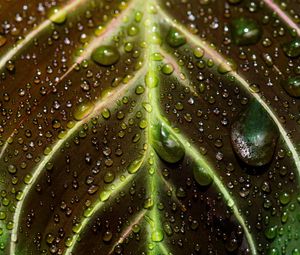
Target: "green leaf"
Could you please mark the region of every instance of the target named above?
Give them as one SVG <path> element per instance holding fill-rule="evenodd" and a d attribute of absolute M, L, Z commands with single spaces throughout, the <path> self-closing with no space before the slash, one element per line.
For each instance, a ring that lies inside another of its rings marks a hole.
<path fill-rule="evenodd" d="M 298 15 L 300 7 L 296 0 L 284 1 L 189 0 L 185 1 L 133 0 L 124 1 L 84 0 L 58 1 L 58 4 L 34 0 L 24 4 L 5 1 L 0 3 L 1 18 L 0 43 L 1 94 L 0 99 L 0 246 L 1 254 L 177 254 L 298 254 L 300 245 L 300 165 L 299 40 L 300 32 Z"/>

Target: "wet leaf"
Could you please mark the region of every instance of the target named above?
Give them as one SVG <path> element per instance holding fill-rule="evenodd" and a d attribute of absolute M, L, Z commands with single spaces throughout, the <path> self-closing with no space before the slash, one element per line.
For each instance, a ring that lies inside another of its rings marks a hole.
<path fill-rule="evenodd" d="M 127 254 L 269 254 L 298 254 L 300 245 L 300 156 L 300 110 L 299 83 L 300 67 L 299 48 L 300 24 L 299 19 L 300 5 L 298 0 L 273 1 L 223 0 L 173 0 L 169 1 L 149 0 L 65 0 L 55 1 L 1 1 L 0 54 L 0 110 L 0 254 Z"/>

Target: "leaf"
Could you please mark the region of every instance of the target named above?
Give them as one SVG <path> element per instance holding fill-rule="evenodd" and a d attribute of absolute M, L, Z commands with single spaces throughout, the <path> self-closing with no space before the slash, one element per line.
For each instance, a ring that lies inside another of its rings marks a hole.
<path fill-rule="evenodd" d="M 0 60 L 1 78 L 0 167 L 1 171 L 0 236 L 1 254 L 230 254 L 299 254 L 300 203 L 299 186 L 300 163 L 299 152 L 299 121 L 300 117 L 299 90 L 299 4 L 294 0 L 284 2 L 267 0 L 257 2 L 244 0 L 212 1 L 180 1 L 138 0 L 124 1 L 84 0 L 58 1 L 57 5 L 44 1 L 32 1 L 13 5 L 9 1 L 1 3 Z"/>

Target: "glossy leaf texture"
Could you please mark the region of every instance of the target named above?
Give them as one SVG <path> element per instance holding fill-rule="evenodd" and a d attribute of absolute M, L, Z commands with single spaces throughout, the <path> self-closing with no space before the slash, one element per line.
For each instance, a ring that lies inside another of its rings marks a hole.
<path fill-rule="evenodd" d="M 31 254 L 154 254 L 174 255 L 189 254 L 269 254 L 300 254 L 300 131 L 300 4 L 298 0 L 273 1 L 229 0 L 69 0 L 20 0 L 16 2 L 5 0 L 0 3 L 1 22 L 0 39 L 0 110 L 0 254 L 24 255 Z"/>

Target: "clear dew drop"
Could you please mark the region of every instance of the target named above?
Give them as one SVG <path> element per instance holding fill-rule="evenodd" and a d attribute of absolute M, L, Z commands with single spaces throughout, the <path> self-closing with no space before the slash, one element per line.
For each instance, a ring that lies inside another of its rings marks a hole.
<path fill-rule="evenodd" d="M 97 48 L 92 52 L 92 56 L 91 56 L 93 60 L 94 61 L 99 64 L 105 66 L 110 66 L 117 63 L 118 62 L 120 58 L 120 54 L 118 50 L 115 46 L 109 45 L 104 45 Z"/>
<path fill-rule="evenodd" d="M 52 7 L 54 8 L 50 9 L 48 16 L 51 21 L 56 24 L 62 24 L 66 21 L 67 17 L 67 12 L 65 10 L 57 8 L 58 7 Z"/>
<path fill-rule="evenodd" d="M 258 102 L 252 101 L 245 111 L 240 115 L 238 119 L 234 122 L 231 128 L 231 140 L 233 148 L 235 152 L 242 161 L 249 165 L 259 167 L 268 164 L 272 160 L 277 142 L 278 136 L 279 136 L 277 127 L 271 118 Z"/>
<path fill-rule="evenodd" d="M 167 36 L 166 40 L 169 45 L 174 48 L 180 47 L 186 43 L 186 39 L 178 30 L 174 28 L 170 28 L 170 29 Z"/>
<path fill-rule="evenodd" d="M 78 105 L 73 113 L 73 116 L 75 120 L 79 121 L 85 118 L 91 114 L 94 109 L 95 106 L 93 102 L 89 101 L 84 101 L 86 102 L 83 102 Z"/>
<path fill-rule="evenodd" d="M 296 98 L 300 98 L 300 76 L 298 75 L 296 76 L 290 77 L 286 80 L 283 80 L 281 83 L 282 86 L 287 93 L 291 96 Z"/>
<path fill-rule="evenodd" d="M 241 18 L 234 19 L 231 23 L 231 33 L 232 39 L 235 44 L 239 46 L 243 46 L 256 44 L 260 39 L 262 35 L 262 31 L 260 26 L 259 26 L 255 20 L 248 18 L 241 17 Z"/>
<path fill-rule="evenodd" d="M 179 161 L 183 158 L 185 154 L 185 150 L 182 144 L 174 135 L 170 133 L 166 127 L 161 123 L 157 123 L 152 129 L 151 127 L 152 137 L 152 145 L 156 152 L 159 156 L 161 158 L 165 161 L 169 163 L 175 163 Z"/>

